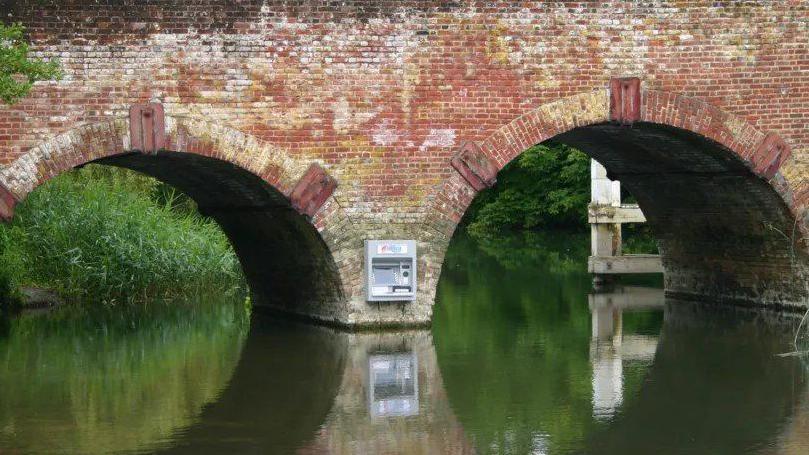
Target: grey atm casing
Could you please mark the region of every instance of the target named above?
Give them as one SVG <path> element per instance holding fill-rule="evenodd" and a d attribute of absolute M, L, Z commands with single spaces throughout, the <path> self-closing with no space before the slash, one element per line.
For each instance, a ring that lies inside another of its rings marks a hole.
<path fill-rule="evenodd" d="M 412 301 L 416 299 L 417 285 L 417 259 L 416 240 L 365 240 L 366 301 Z"/>

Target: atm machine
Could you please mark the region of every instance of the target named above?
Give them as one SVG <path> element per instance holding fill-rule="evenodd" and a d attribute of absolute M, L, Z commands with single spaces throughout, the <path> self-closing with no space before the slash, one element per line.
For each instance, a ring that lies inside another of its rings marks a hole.
<path fill-rule="evenodd" d="M 417 286 L 416 241 L 412 240 L 365 240 L 366 259 L 366 293 L 367 301 L 377 302 L 384 301 L 413 301 L 416 297 Z"/>

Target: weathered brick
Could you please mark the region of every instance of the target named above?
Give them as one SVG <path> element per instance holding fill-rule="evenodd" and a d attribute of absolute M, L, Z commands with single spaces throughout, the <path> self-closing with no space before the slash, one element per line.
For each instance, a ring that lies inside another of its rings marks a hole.
<path fill-rule="evenodd" d="M 806 166 L 800 152 L 809 149 L 809 2 L 732 3 L 697 0 L 670 2 L 612 2 L 476 1 L 457 3 L 428 0 L 355 0 L 324 4 L 306 1 L 150 0 L 135 5 L 128 1 L 24 0 L 3 3 L 2 19 L 26 24 L 36 56 L 61 59 L 66 75 L 63 81 L 37 83 L 30 96 L 14 107 L 0 107 L 0 181 L 17 200 L 54 175 L 91 160 L 112 159 L 135 148 L 129 131 L 128 110 L 133 104 L 158 103 L 165 109 L 166 150 L 224 161 L 266 182 L 268 195 L 289 195 L 310 164 L 318 163 L 340 184 L 310 220 L 324 242 L 333 261 L 340 278 L 340 302 L 325 303 L 321 314 L 307 306 L 306 314 L 346 324 L 428 321 L 445 246 L 476 193 L 450 164 L 461 140 L 474 142 L 500 169 L 531 145 L 550 139 L 575 138 L 587 153 L 604 155 L 612 172 L 669 172 L 652 182 L 697 191 L 732 191 L 701 201 L 692 219 L 707 232 L 718 232 L 734 219 L 730 211 L 746 211 L 785 230 L 797 219 L 797 230 L 808 237 Z M 372 237 L 412 237 L 420 241 L 425 282 L 417 303 L 410 305 L 371 306 L 363 302 L 361 240 Z M 611 78 L 639 78 L 642 88 L 638 131 L 602 129 L 610 121 L 609 86 Z M 750 257 L 735 256 L 736 271 L 721 257 L 712 258 L 750 293 L 783 303 L 772 290 L 780 281 L 755 277 L 763 269 Z M 685 239 L 668 241 L 669 259 L 686 283 L 699 284 L 704 293 L 724 293 L 694 278 L 712 262 L 696 263 L 689 271 L 682 267 L 689 255 L 672 253 Z M 683 139 L 676 130 L 691 132 L 704 149 L 670 153 L 670 144 Z M 793 157 L 761 152 L 766 135 L 778 135 Z M 695 176 L 705 171 L 741 176 L 746 169 L 754 172 L 716 186 Z M 644 156 L 623 149 L 639 137 L 651 138 Z M 664 195 L 638 177 L 635 188 L 665 201 Z M 768 257 L 778 270 L 787 248 L 778 245 Z M 236 195 L 245 182 L 214 182 Z M 679 210 L 671 201 L 657 218 L 666 219 Z M 687 180 L 703 186 L 681 187 Z"/>

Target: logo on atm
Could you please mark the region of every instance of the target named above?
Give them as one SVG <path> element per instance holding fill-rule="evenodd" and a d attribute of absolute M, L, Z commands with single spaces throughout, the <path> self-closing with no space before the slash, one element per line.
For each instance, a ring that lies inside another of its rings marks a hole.
<path fill-rule="evenodd" d="M 377 254 L 407 254 L 407 245 L 399 243 L 381 243 L 377 245 Z"/>

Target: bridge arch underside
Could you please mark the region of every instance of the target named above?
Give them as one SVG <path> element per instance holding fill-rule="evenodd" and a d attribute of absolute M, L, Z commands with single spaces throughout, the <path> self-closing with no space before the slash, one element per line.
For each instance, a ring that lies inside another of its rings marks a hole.
<path fill-rule="evenodd" d="M 611 179 L 620 181 L 636 198 L 657 238 L 664 266 L 667 294 L 678 298 L 740 304 L 764 304 L 797 309 L 806 307 L 809 297 L 806 278 L 809 273 L 809 260 L 800 240 L 800 229 L 786 204 L 771 183 L 754 174 L 737 155 L 718 143 L 693 132 L 660 124 L 641 122 L 628 126 L 606 123 L 577 128 L 552 138 L 587 153 L 605 166 Z"/>
<path fill-rule="evenodd" d="M 329 248 L 311 223 L 292 208 L 287 198 L 279 191 L 254 174 L 228 162 L 196 154 L 162 151 L 155 154 L 128 153 L 102 158 L 92 163 L 122 167 L 143 173 L 173 186 L 186 194 L 196 202 L 201 213 L 214 219 L 221 227 L 229 239 L 239 259 L 250 288 L 254 307 L 333 320 L 343 297 L 341 281 Z"/>

